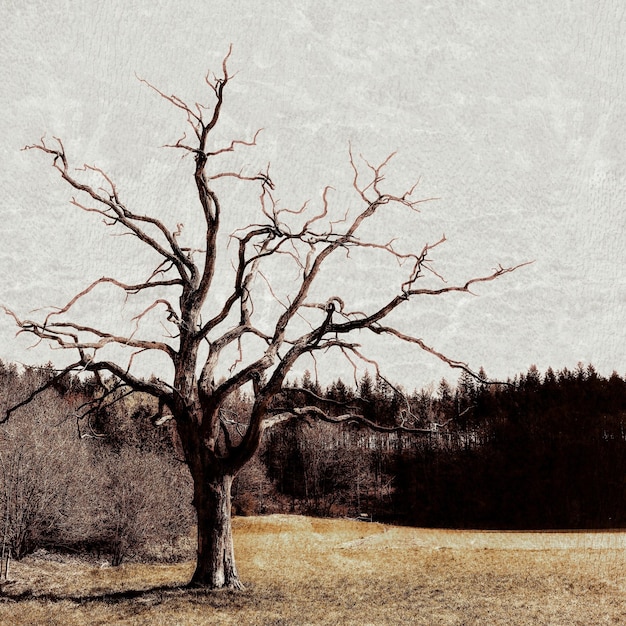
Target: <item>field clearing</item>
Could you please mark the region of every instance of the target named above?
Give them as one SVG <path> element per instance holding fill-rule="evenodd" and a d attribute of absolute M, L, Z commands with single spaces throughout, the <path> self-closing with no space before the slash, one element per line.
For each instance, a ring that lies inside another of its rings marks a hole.
<path fill-rule="evenodd" d="M 552 625 L 626 624 L 626 532 L 538 533 L 452 531 L 394 527 L 343 520 L 323 520 L 297 516 L 275 515 L 255 518 L 237 518 L 234 522 L 238 569 L 248 589 L 243 593 L 194 591 L 180 588 L 192 574 L 193 565 L 126 564 L 118 568 L 93 566 L 79 560 L 26 558 L 22 563 L 13 563 L 10 577 L 14 580 L 0 597 L 0 624 L 61 624 L 65 625 L 128 624 L 183 625 L 187 624 L 262 625 L 350 624 L 359 625 L 408 624 L 425 625 L 515 624 Z"/>

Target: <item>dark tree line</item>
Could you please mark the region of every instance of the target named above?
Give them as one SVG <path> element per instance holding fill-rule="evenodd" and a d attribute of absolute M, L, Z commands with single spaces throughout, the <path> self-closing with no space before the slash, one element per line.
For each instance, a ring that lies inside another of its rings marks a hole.
<path fill-rule="evenodd" d="M 459 385 L 449 407 L 450 435 L 439 445 L 429 445 L 427 441 L 401 455 L 397 472 L 402 488 L 397 494 L 406 504 L 405 516 L 410 523 L 441 526 L 505 528 L 586 528 L 623 527 L 626 523 L 626 382 L 616 374 L 607 379 L 598 375 L 593 367 L 555 372 L 549 370 L 542 377 L 534 366 L 525 374 L 501 386 Z"/>
<path fill-rule="evenodd" d="M 322 514 L 332 509 L 343 514 L 365 510 L 381 519 L 423 526 L 522 529 L 626 527 L 626 381 L 615 373 L 607 379 L 599 375 L 592 366 L 572 370 L 548 371 L 542 376 L 535 367 L 503 385 L 487 385 L 463 373 L 455 388 L 443 380 L 434 394 L 423 390 L 407 396 L 384 381 L 362 380 L 356 391 L 346 388 L 340 395 L 344 403 L 367 397 L 370 419 L 382 424 L 400 414 L 407 413 L 428 431 L 422 434 L 370 433 L 356 426 L 327 434 L 329 441 L 323 446 L 310 441 L 311 434 L 305 426 L 273 433 L 265 447 L 268 469 L 279 490 L 301 503 L 303 509 Z M 320 480 L 312 487 L 309 450 L 315 450 L 323 470 Z M 326 395 L 338 398 L 337 390 L 346 387 L 339 380 L 328 388 Z"/>

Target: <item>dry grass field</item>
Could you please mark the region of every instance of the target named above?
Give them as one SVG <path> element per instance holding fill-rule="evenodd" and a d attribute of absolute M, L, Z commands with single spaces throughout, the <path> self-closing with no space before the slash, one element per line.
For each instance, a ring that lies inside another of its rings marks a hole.
<path fill-rule="evenodd" d="M 192 564 L 170 565 L 127 564 L 118 568 L 100 567 L 77 560 L 30 558 L 12 565 L 11 582 L 0 597 L 0 624 L 23 625 L 45 624 L 80 625 L 116 624 L 177 625 L 304 625 L 308 624 L 401 625 L 569 625 L 626 624 L 626 533 L 511 533 L 425 530 L 346 521 L 278 515 L 235 519 L 235 538 L 239 569 L 248 589 L 244 593 L 191 591 L 181 588 L 192 572 Z"/>

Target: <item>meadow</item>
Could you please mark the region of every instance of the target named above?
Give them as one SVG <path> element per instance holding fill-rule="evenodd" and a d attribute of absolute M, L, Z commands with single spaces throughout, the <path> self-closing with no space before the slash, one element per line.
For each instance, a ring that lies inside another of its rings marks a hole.
<path fill-rule="evenodd" d="M 190 590 L 183 587 L 193 571 L 193 563 L 167 564 L 128 563 L 117 568 L 79 558 L 40 553 L 11 564 L 10 581 L 0 593 L 0 624 L 23 625 L 43 624 L 76 625 L 120 624 L 181 625 L 192 624 L 300 626 L 310 624 L 401 625 L 553 625 L 626 624 L 626 532 L 486 532 L 420 529 L 344 520 L 332 520 L 286 515 L 234 518 L 235 546 L 239 570 L 247 589 L 243 592 Z"/>

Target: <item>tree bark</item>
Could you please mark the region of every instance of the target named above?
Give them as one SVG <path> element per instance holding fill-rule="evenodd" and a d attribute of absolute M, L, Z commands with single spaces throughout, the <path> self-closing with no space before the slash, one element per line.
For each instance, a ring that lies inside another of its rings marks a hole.
<path fill-rule="evenodd" d="M 244 589 L 239 579 L 235 563 L 231 519 L 231 489 L 233 476 L 229 474 L 222 474 L 204 481 L 194 476 L 195 488 L 194 504 L 197 514 L 197 534 L 198 540 L 196 569 L 190 582 L 190 586 L 213 588 Z"/>

